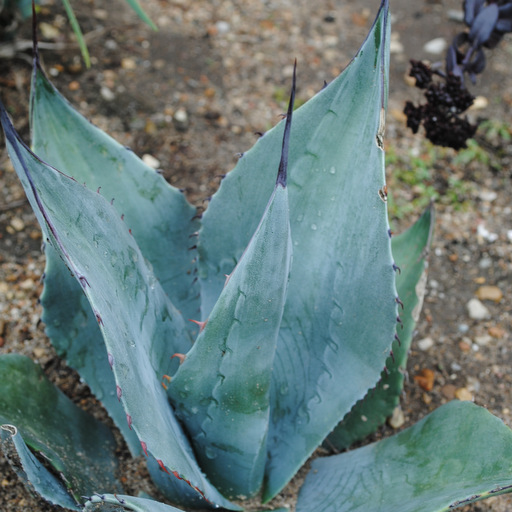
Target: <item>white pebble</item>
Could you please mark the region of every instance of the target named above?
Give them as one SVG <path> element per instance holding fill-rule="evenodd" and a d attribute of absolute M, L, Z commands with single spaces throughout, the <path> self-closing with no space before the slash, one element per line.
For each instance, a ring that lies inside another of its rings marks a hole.
<path fill-rule="evenodd" d="M 425 338 L 418 341 L 418 346 L 420 350 L 425 351 L 426 351 L 431 348 L 434 344 L 434 342 L 432 338 L 428 337 Z"/>
<path fill-rule="evenodd" d="M 100 90 L 100 93 L 104 100 L 105 99 L 107 101 L 111 101 L 115 99 L 115 95 L 113 91 L 107 87 L 106 86 L 102 86 Z"/>
<path fill-rule="evenodd" d="M 142 157 L 143 162 L 150 167 L 154 169 L 158 169 L 160 166 L 160 161 L 151 155 L 149 154 L 144 154 Z"/>
<path fill-rule="evenodd" d="M 490 317 L 490 313 L 488 309 L 477 299 L 473 298 L 466 305 L 470 318 L 476 320 L 482 320 Z"/>
<path fill-rule="evenodd" d="M 444 38 L 440 37 L 431 40 L 425 44 L 423 48 L 425 52 L 437 55 L 443 53 L 447 47 L 447 42 Z"/>

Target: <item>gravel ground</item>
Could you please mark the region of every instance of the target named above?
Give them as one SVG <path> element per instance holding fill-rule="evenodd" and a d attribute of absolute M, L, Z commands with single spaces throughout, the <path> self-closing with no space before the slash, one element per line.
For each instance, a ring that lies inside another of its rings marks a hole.
<path fill-rule="evenodd" d="M 136 18 L 121 0 L 94 0 L 77 6 L 78 17 L 88 39 L 94 66 L 86 71 L 74 46 L 59 2 L 48 2 L 41 16 L 41 39 L 65 49 L 43 51 L 44 62 L 59 89 L 91 120 L 140 154 L 157 158 L 169 182 L 185 190 L 191 202 L 203 206 L 220 182 L 218 176 L 234 166 L 237 154 L 249 148 L 256 139 L 255 132 L 263 132 L 277 122 L 285 108 L 294 58 L 298 59 L 298 101 L 305 101 L 343 69 L 364 38 L 379 4 L 378 0 L 340 1 L 299 2 L 147 0 L 144 5 L 160 29 L 153 33 Z M 405 128 L 402 110 L 405 99 L 419 100 L 420 95 L 405 79 L 409 58 L 439 60 L 444 56 L 425 51 L 424 44 L 439 37 L 449 42 L 463 27 L 449 10 L 460 11 L 460 2 L 391 0 L 393 23 L 390 96 L 386 147 L 388 154 L 388 186 L 394 202 L 391 206 L 393 228 L 398 232 L 412 223 L 432 194 L 436 194 L 437 223 L 430 264 L 427 296 L 408 364 L 409 378 L 402 403 L 404 429 L 449 399 L 469 399 L 486 407 L 512 427 L 512 353 L 510 349 L 512 280 L 511 136 L 512 78 L 509 65 L 512 46 L 509 37 L 489 56 L 488 68 L 473 90 L 481 107 L 470 115 L 491 120 L 478 134 L 476 144 L 457 155 L 454 151 L 433 148 L 420 135 L 414 136 Z M 103 418 L 88 390 L 58 359 L 45 337 L 38 304 L 44 262 L 39 231 L 2 146 L 0 150 L 0 353 L 18 351 L 35 359 L 70 397 Z M 14 58 L 0 61 L 0 92 L 24 138 L 28 139 L 27 111 L 30 70 L 23 53 Z M 0 511 L 50 510 L 26 493 L 2 458 L 0 462 Z M 145 478 L 142 463 L 123 460 L 128 490 L 155 492 Z M 512 509 L 512 500 L 504 495 L 461 510 L 503 512 Z M 432 390 L 419 386 L 425 370 L 434 373 Z M 297 492 L 292 485 L 280 499 L 292 507 Z M 487 309 L 481 317 L 467 307 L 476 300 Z M 29 26 L 18 31 L 21 39 L 30 37 Z M 375 437 L 388 434 L 392 429 L 386 426 Z"/>

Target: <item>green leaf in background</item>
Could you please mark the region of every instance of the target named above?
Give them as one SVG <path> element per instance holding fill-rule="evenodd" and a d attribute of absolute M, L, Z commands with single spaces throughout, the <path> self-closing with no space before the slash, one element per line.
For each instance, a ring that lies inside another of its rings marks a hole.
<path fill-rule="evenodd" d="M 81 503 L 81 495 L 93 493 L 96 489 L 105 487 L 119 492 L 122 488 L 114 476 L 117 468 L 114 439 L 108 428 L 80 409 L 75 405 L 47 379 L 40 367 L 27 357 L 16 354 L 0 355 L 0 424 L 14 425 L 18 433 L 9 428 L 2 428 L 2 445 L 8 456 L 16 448 L 21 462 L 21 468 L 30 479 L 32 485 L 37 492 L 52 502 L 67 506 L 71 503 Z M 50 475 L 26 449 L 25 443 L 36 453 L 40 453 L 57 474 L 62 475 L 60 481 Z M 63 494 L 65 488 L 74 499 L 70 502 Z M 34 479 L 29 475 L 38 475 Z M 80 452 L 79 457 L 73 455 Z M 19 472 L 20 466 L 16 465 Z"/>
<path fill-rule="evenodd" d="M 397 329 L 397 336 L 400 342 L 396 341 L 393 347 L 393 356 L 388 359 L 386 366 L 387 370 L 382 372 L 381 379 L 376 388 L 370 390 L 363 400 L 359 401 L 350 412 L 328 437 L 326 445 L 341 451 L 374 432 L 392 415 L 394 408 L 399 404 L 399 398 L 403 388 L 404 374 L 413 333 L 423 301 L 428 263 L 427 258 L 435 221 L 433 205 L 431 205 L 414 225 L 402 234 L 392 238 L 392 248 L 395 261 L 401 270 L 396 280 L 398 297 L 404 307 L 400 312 L 403 327 Z"/>
<path fill-rule="evenodd" d="M 209 501 L 227 508 L 238 509 L 220 495 L 209 483 L 198 467 L 187 440 L 174 416 L 161 383 L 162 376 L 175 372 L 170 356 L 176 352 L 187 352 L 191 345 L 183 318 L 169 300 L 148 266 L 128 228 L 108 201 L 69 177 L 43 163 L 21 141 L 0 103 L 0 114 L 9 154 L 37 218 L 54 249 L 58 252 L 81 286 L 89 301 L 102 331 L 116 381 L 116 392 L 125 409 L 129 426 L 135 430 L 145 452 L 158 459 L 163 470 L 185 480 Z"/>
<path fill-rule="evenodd" d="M 294 254 L 287 299 L 276 354 L 271 392 L 272 414 L 268 441 L 269 461 L 267 466 L 265 500 L 274 497 L 336 425 L 379 379 L 395 335 L 397 308 L 392 254 L 385 204 L 378 193 L 385 183 L 382 137 L 387 93 L 389 27 L 387 2 L 383 2 L 375 23 L 358 54 L 341 75 L 294 113 L 294 129 L 290 140 L 289 179 L 290 221 Z M 224 274 L 229 274 L 239 259 L 264 210 L 274 182 L 273 171 L 279 161 L 283 128 L 282 124 L 263 135 L 252 149 L 245 153 L 233 171 L 227 174 L 204 215 L 198 243 L 203 304 L 203 320 L 207 317 L 222 288 Z"/>
<path fill-rule="evenodd" d="M 143 21 L 154 30 L 158 30 L 156 25 L 155 24 L 149 17 L 145 11 L 142 8 L 137 0 L 126 0 L 126 1 L 132 8 L 137 14 L 140 18 Z"/>
<path fill-rule="evenodd" d="M 94 190 L 99 190 L 105 197 L 114 199 L 113 206 L 123 218 L 167 294 L 187 318 L 197 318 L 199 309 L 198 285 L 194 283 L 194 266 L 189 248 L 191 234 L 198 229 L 197 222 L 192 220 L 196 211 L 179 191 L 166 183 L 163 177 L 147 166 L 132 152 L 115 141 L 84 118 L 57 92 L 36 63 L 31 99 L 31 125 L 33 150 L 44 160 Z M 124 436 L 132 454 L 140 453 L 140 443 L 126 424 L 125 413 L 116 396 L 114 378 L 110 369 L 102 335 L 96 319 L 79 283 L 72 277 L 60 256 L 49 246 L 46 251 L 45 285 L 41 300 L 46 332 L 60 356 L 66 358 L 69 365 L 78 371 L 96 397 L 102 402 Z M 198 329 L 188 322 L 186 327 L 193 335 Z"/>
<path fill-rule="evenodd" d="M 296 512 L 310 512 L 314 510 L 330 512 L 447 512 L 458 506 L 499 494 L 512 491 L 512 432 L 502 421 L 484 409 L 471 403 L 454 400 L 441 407 L 410 428 L 394 436 L 364 447 L 338 455 L 314 460 L 311 469 L 299 494 Z"/>
<path fill-rule="evenodd" d="M 87 68 L 90 68 L 91 64 L 89 52 L 84 37 L 77 19 L 74 12 L 72 8 L 69 0 L 61 0 L 65 9 L 67 15 L 76 38 L 84 61 Z"/>

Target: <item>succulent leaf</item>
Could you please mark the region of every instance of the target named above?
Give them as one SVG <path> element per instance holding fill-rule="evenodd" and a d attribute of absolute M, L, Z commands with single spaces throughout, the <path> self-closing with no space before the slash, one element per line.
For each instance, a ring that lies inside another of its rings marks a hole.
<path fill-rule="evenodd" d="M 123 147 L 80 115 L 56 90 L 47 79 L 36 61 L 31 100 L 32 146 L 39 157 L 81 182 L 85 182 L 93 190 L 99 190 L 107 199 L 115 198 L 113 205 L 130 229 L 145 258 L 151 263 L 154 273 L 171 299 L 185 315 L 196 315 L 199 308 L 197 285 L 193 283 L 192 255 L 188 249 L 190 235 L 199 228 L 192 218 L 196 211 L 178 190 L 168 185 L 163 178 L 145 164 L 129 150 Z M 115 387 L 114 378 L 108 364 L 106 348 L 95 316 L 79 284 L 70 274 L 62 259 L 49 247 L 46 252 L 45 285 L 41 300 L 46 331 L 60 356 L 66 358 L 69 365 L 77 370 L 87 383 L 97 398 L 101 400 L 123 434 L 132 453 L 140 453 L 140 444 L 126 422 L 123 408 L 112 391 Z M 187 324 L 192 333 L 196 330 Z"/>
<path fill-rule="evenodd" d="M 169 391 L 178 412 L 191 435 L 201 467 L 211 476 L 212 482 L 225 496 L 241 498 L 255 495 L 261 489 L 267 457 L 266 446 L 270 414 L 270 387 L 277 340 L 284 308 L 292 253 L 290 233 L 288 194 L 286 186 L 288 147 L 292 116 L 295 85 L 294 80 L 283 141 L 281 161 L 274 190 L 260 223 L 240 260 L 231 274 L 201 333 L 171 382 Z"/>
<path fill-rule="evenodd" d="M 80 511 L 81 508 L 66 490 L 64 483 L 60 481 L 37 460 L 25 443 L 21 435 L 16 427 L 8 424 L 0 425 L 0 446 L 6 458 L 9 462 L 12 468 L 26 487 L 31 491 L 53 505 L 58 505 L 67 509 Z"/>
<path fill-rule="evenodd" d="M 185 480 L 208 500 L 227 508 L 234 507 L 211 486 L 199 469 L 186 439 L 168 404 L 167 397 L 160 383 L 161 376 L 175 372 L 170 356 L 176 352 L 186 352 L 191 346 L 181 313 L 173 306 L 146 263 L 133 237 L 110 203 L 99 194 L 88 189 L 40 160 L 19 139 L 2 106 L 0 114 L 11 159 L 49 243 L 56 249 L 81 286 L 90 303 L 102 332 L 108 352 L 108 361 L 114 372 L 117 395 L 125 409 L 129 426 L 136 432 L 145 450 L 158 460 L 163 470 Z"/>
<path fill-rule="evenodd" d="M 81 495 L 92 493 L 96 489 L 105 486 L 117 492 L 121 490 L 121 486 L 114 476 L 117 466 L 114 438 L 107 428 L 75 405 L 47 379 L 40 367 L 27 357 L 16 354 L 0 355 L 0 416 L 2 448 L 18 472 L 22 472 L 30 482 L 29 486 L 49 501 L 71 508 L 81 501 Z M 34 453 L 39 453 L 52 468 L 55 474 L 61 475 L 61 481 L 54 476 L 28 451 L 27 444 Z M 80 453 L 80 457 L 72 457 L 70 453 Z"/>
<path fill-rule="evenodd" d="M 392 248 L 395 261 L 402 271 L 396 278 L 397 298 L 404 307 L 399 309 L 402 325 L 397 331 L 397 336 L 400 341 L 396 340 L 393 346 L 393 357 L 389 358 L 386 365 L 388 371 L 383 371 L 379 382 L 350 412 L 327 438 L 327 445 L 341 451 L 347 448 L 355 442 L 363 439 L 378 429 L 391 415 L 394 409 L 398 404 L 403 385 L 407 359 L 411 344 L 412 336 L 422 305 L 425 291 L 428 251 L 434 225 L 434 210 L 432 204 L 411 228 L 392 239 Z"/>
<path fill-rule="evenodd" d="M 128 510 L 139 512 L 183 512 L 182 510 L 150 499 L 123 495 L 105 494 L 95 494 L 89 498 L 85 505 L 84 511 L 100 511 L 121 512 Z"/>
<path fill-rule="evenodd" d="M 189 204 L 181 192 L 167 183 L 163 177 L 144 163 L 130 150 L 121 145 L 78 113 L 60 94 L 48 80 L 36 61 L 32 86 L 30 115 L 33 151 L 43 160 L 93 190 L 97 190 L 108 200 L 113 200 L 113 205 L 125 222 L 164 290 L 185 318 L 196 317 L 199 311 L 199 285 L 194 284 L 194 271 L 193 256 L 190 251 L 190 236 L 200 228 L 197 221 L 192 220 L 197 210 Z M 189 325 L 192 334 L 198 334 L 193 325 Z"/>
<path fill-rule="evenodd" d="M 389 27 L 387 1 L 384 1 L 369 35 L 356 57 L 340 76 L 295 112 L 288 167 L 291 233 L 294 253 L 287 300 L 276 354 L 271 395 L 272 409 L 265 499 L 269 499 L 281 489 L 323 439 L 353 406 L 378 380 L 394 338 L 397 313 L 393 266 L 385 203 L 378 192 L 385 186 L 382 140 L 387 93 Z M 282 123 L 261 137 L 254 147 L 241 158 L 235 169 L 226 176 L 204 215 L 199 240 L 200 274 L 203 302 L 203 320 L 207 316 L 222 288 L 222 275 L 230 272 L 238 260 L 265 207 L 264 198 L 271 193 L 273 182 L 272 171 L 279 160 Z"/>
<path fill-rule="evenodd" d="M 455 400 L 441 407 L 410 428 L 394 436 L 361 448 L 330 457 L 315 459 L 299 495 L 296 511 L 349 512 L 376 510 L 380 512 L 441 512 L 485 498 L 512 491 L 512 431 L 500 420 L 484 409 L 469 402 L 460 402 Z"/>

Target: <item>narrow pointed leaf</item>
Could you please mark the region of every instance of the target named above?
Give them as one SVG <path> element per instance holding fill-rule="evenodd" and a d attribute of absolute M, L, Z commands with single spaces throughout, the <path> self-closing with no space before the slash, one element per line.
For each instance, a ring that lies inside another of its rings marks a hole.
<path fill-rule="evenodd" d="M 143 21 L 150 26 L 153 30 L 157 30 L 157 27 L 147 14 L 140 5 L 138 1 L 136 0 L 126 0 L 126 1 Z"/>
<path fill-rule="evenodd" d="M 99 494 L 90 497 L 86 503 L 84 511 L 100 511 L 121 512 L 127 510 L 138 512 L 183 512 L 182 510 L 150 499 L 123 495 L 104 494 L 98 495 Z"/>
<path fill-rule="evenodd" d="M 393 344 L 393 356 L 387 360 L 387 371 L 382 372 L 380 380 L 376 388 L 370 390 L 365 398 L 356 404 L 350 412 L 328 437 L 327 446 L 334 447 L 340 451 L 346 449 L 355 442 L 363 439 L 378 429 L 392 414 L 394 408 L 398 405 L 403 386 L 405 370 L 413 333 L 422 305 L 425 291 L 427 267 L 428 267 L 427 257 L 434 224 L 434 215 L 433 206 L 430 206 L 415 224 L 405 232 L 391 239 L 394 258 L 401 271 L 396 280 L 398 298 L 403 305 L 400 309 L 400 316 L 403 322 L 401 327 L 397 329 L 397 336 L 400 341 Z"/>
<path fill-rule="evenodd" d="M 75 14 L 73 10 L 69 0 L 62 0 L 67 15 L 73 31 L 77 40 L 81 53 L 85 63 L 86 67 L 89 68 L 91 64 L 89 52 L 81 29 Z"/>
<path fill-rule="evenodd" d="M 81 286 L 90 303 L 102 332 L 115 378 L 117 395 L 125 408 L 128 423 L 144 444 L 146 451 L 160 461 L 163 468 L 190 482 L 190 485 L 218 505 L 232 507 L 208 482 L 199 469 L 182 431 L 173 414 L 160 381 L 163 375 L 175 372 L 170 357 L 174 352 L 186 352 L 190 345 L 183 318 L 171 303 L 146 263 L 133 237 L 110 203 L 99 194 L 88 189 L 71 178 L 43 163 L 22 143 L 2 107 L 0 112 L 9 154 L 37 217 L 54 249 L 58 252 Z"/>
<path fill-rule="evenodd" d="M 163 178 L 147 166 L 136 156 L 86 120 L 59 94 L 36 64 L 35 76 L 32 86 L 31 119 L 33 149 L 40 157 L 93 190 L 98 189 L 107 199 L 114 198 L 113 206 L 123 218 L 167 294 L 186 316 L 196 315 L 199 307 L 197 286 L 193 284 L 192 254 L 188 249 L 191 235 L 198 227 L 192 220 L 195 210 L 178 190 L 168 185 Z M 97 398 L 101 400 L 123 434 L 132 453 L 140 453 L 140 444 L 126 424 L 125 413 L 116 396 L 114 379 L 108 365 L 107 353 L 97 321 L 79 284 L 70 274 L 64 262 L 50 247 L 46 252 L 45 285 L 41 300 L 46 331 L 60 356 L 65 358 L 68 364 L 79 372 Z"/>
<path fill-rule="evenodd" d="M 379 379 L 394 338 L 397 312 L 393 265 L 385 203 L 381 198 L 385 180 L 382 141 L 387 92 L 389 26 L 387 1 L 383 1 L 375 23 L 356 57 L 340 76 L 294 113 L 294 129 L 291 135 L 288 174 L 291 232 L 294 253 L 287 300 L 276 354 L 271 395 L 272 411 L 265 500 L 275 495 L 351 408 Z M 238 260 L 265 207 L 264 198 L 271 193 L 273 182 L 272 170 L 279 161 L 282 123 L 259 139 L 254 148 L 244 154 L 234 170 L 226 176 L 205 213 L 199 241 L 200 273 L 205 319 L 222 288 L 222 274 L 229 273 Z"/>
<path fill-rule="evenodd" d="M 326 512 L 411 512 L 445 512 L 474 501 L 512 491 L 512 431 L 500 420 L 484 409 L 469 402 L 453 401 L 441 407 L 412 427 L 390 438 L 343 454 L 315 460 L 300 492 L 296 512 L 319 510 Z"/>
<path fill-rule="evenodd" d="M 280 170 L 277 183 L 261 222 L 242 257 L 231 275 L 204 328 L 169 386 L 171 396 L 193 440 L 201 465 L 211 477 L 213 482 L 225 496 L 242 498 L 256 494 L 261 488 L 267 456 L 266 449 L 270 410 L 270 387 L 276 344 L 284 307 L 291 257 L 291 247 L 285 165 Z"/>
<path fill-rule="evenodd" d="M 42 370 L 27 357 L 16 354 L 0 355 L 0 424 L 9 424 L 16 428 L 1 428 L 2 444 L 8 455 L 16 448 L 21 462 L 21 467 L 35 490 L 44 497 L 65 506 L 69 504 L 62 493 L 66 488 L 73 503 L 79 503 L 82 495 L 92 493 L 96 489 L 104 486 L 118 492 L 122 488 L 114 476 L 117 466 L 114 438 L 107 428 L 75 405 L 47 379 Z M 40 453 L 53 468 L 55 473 L 64 476 L 61 480 L 52 479 L 37 460 L 26 451 L 26 444 L 36 453 Z M 80 453 L 80 457 L 70 457 L 69 453 Z"/>

